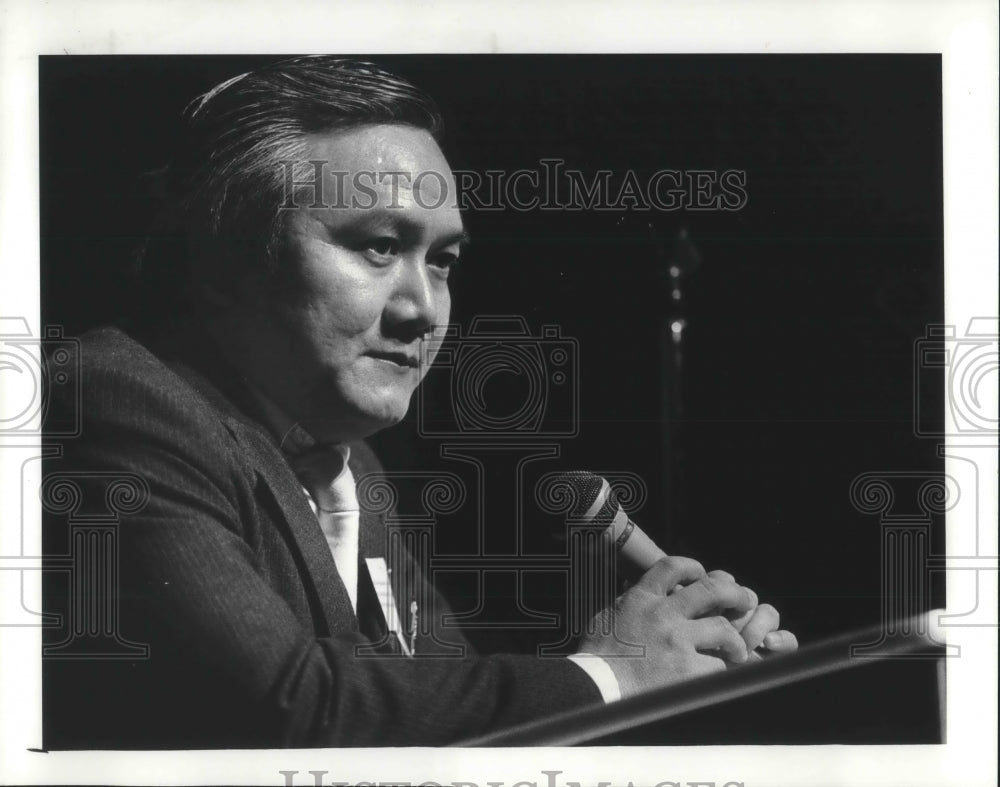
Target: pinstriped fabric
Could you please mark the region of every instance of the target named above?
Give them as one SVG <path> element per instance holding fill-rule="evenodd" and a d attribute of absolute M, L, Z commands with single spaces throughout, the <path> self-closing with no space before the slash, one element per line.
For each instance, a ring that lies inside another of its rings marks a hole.
<path fill-rule="evenodd" d="M 150 644 L 149 659 L 49 661 L 44 664 L 45 746 L 52 748 L 169 748 L 307 746 L 436 745 L 601 699 L 597 689 L 580 669 L 564 660 L 514 656 L 436 658 L 358 657 L 365 644 L 329 548 L 298 481 L 271 435 L 256 420 L 239 383 L 211 351 L 180 340 L 156 353 L 118 329 L 105 329 L 83 338 L 82 437 L 64 441 L 64 456 L 47 464 L 44 471 L 135 473 L 149 483 L 150 500 L 142 510 L 121 518 L 118 531 L 120 629 L 126 639 Z M 384 521 L 361 513 L 361 553 L 384 553 Z M 380 469 L 366 445 L 352 446 L 351 468 L 357 477 Z M 46 544 L 66 550 L 66 517 L 46 518 Z M 56 610 L 65 601 L 59 581 L 46 579 L 45 607 Z M 81 474 L 82 497 L 88 501 L 99 492 L 96 482 Z M 437 621 L 447 607 L 442 599 L 430 591 Z M 54 408 L 75 406 L 54 393 Z M 433 655 L 436 644 L 429 639 L 419 650 Z M 465 643 L 450 629 L 439 638 Z"/>

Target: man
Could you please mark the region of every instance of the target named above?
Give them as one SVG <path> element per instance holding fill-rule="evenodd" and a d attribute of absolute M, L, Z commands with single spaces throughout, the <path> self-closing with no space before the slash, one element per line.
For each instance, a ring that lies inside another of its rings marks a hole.
<path fill-rule="evenodd" d="M 724 572 L 710 572 L 685 557 L 662 560 L 615 602 L 610 636 L 601 625 L 583 637 L 575 657 L 476 656 L 459 632 L 440 627 L 446 606 L 407 556 L 385 554 L 385 519 L 360 510 L 353 481 L 380 468 L 362 440 L 402 419 L 428 365 L 420 363 L 421 340 L 450 317 L 449 271 L 461 256 L 466 235 L 454 198 L 456 182 L 436 140 L 442 125 L 431 101 L 406 82 L 373 66 L 322 57 L 290 60 L 227 81 L 192 103 L 176 160 L 164 177 L 166 203 L 143 257 L 144 304 L 133 325 L 96 331 L 83 339 L 82 436 L 63 445 L 65 456 L 49 468 L 70 474 L 84 499 L 111 499 L 107 479 L 132 478 L 143 500 L 122 513 L 117 531 L 119 635 L 149 645 L 149 658 L 48 661 L 45 681 L 47 747 L 167 747 L 440 745 L 576 706 L 615 699 L 744 662 L 756 651 L 794 650 L 795 636 L 778 629 L 778 613 Z M 65 521 L 53 515 L 48 534 L 51 551 L 66 550 Z M 639 643 L 646 656 L 625 658 Z M 74 405 L 56 396 L 55 410 Z"/>

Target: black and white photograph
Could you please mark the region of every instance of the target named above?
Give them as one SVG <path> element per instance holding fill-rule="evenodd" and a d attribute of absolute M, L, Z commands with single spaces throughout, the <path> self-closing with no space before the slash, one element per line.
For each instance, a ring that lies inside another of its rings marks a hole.
<path fill-rule="evenodd" d="M 955 155 L 955 66 L 947 53 L 926 46 L 724 48 L 558 46 L 451 51 L 447 45 L 310 47 L 277 32 L 265 47 L 44 46 L 32 56 L 35 184 L 18 192 L 5 174 L 3 236 L 35 250 L 36 267 L 4 256 L 3 269 L 35 272 L 34 307 L 3 298 L 3 358 L 3 653 L 26 658 L 21 705 L 2 707 L 11 783 L 63 783 L 82 762 L 89 782 L 144 783 L 131 763 L 165 783 L 714 784 L 989 784 L 992 755 L 951 774 L 949 752 L 996 723 L 996 282 L 996 150 L 979 149 L 982 213 L 956 218 Z M 11 223 L 15 198 L 33 201 L 34 220 Z M 174 772 L 165 756 L 181 749 L 188 765 Z M 987 113 L 996 136 L 996 74 Z M 29 704 L 31 723 L 8 742 Z M 957 262 L 955 248 L 983 256 Z M 996 750 L 989 734 L 976 756 Z"/>

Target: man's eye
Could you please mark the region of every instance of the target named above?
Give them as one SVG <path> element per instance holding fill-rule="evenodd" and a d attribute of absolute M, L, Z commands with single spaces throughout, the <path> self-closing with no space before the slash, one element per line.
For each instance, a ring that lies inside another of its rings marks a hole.
<path fill-rule="evenodd" d="M 449 252 L 442 252 L 433 256 L 430 260 L 430 264 L 440 269 L 446 273 L 456 266 L 459 262 L 459 255 Z"/>
<path fill-rule="evenodd" d="M 365 243 L 365 249 L 379 256 L 393 256 L 398 253 L 399 245 L 395 238 L 387 237 L 373 239 Z"/>

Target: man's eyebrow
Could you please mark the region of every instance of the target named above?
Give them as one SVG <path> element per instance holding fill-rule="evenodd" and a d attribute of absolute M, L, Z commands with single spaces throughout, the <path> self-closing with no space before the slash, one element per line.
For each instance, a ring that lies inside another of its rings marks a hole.
<path fill-rule="evenodd" d="M 407 234 L 418 235 L 425 229 L 420 222 L 412 220 L 411 218 L 388 209 L 374 209 L 371 214 L 374 224 L 394 227 Z M 444 246 L 456 244 L 466 247 L 471 243 L 471 235 L 464 226 L 459 230 L 446 234 L 435 241 L 434 246 Z"/>
<path fill-rule="evenodd" d="M 464 228 L 460 231 L 449 235 L 445 237 L 440 245 L 447 245 L 458 244 L 464 248 L 470 246 L 472 239 L 470 233 Z"/>
<path fill-rule="evenodd" d="M 366 210 L 364 215 L 354 217 L 345 224 L 338 225 L 328 223 L 328 217 L 334 212 L 330 211 L 322 211 L 314 218 L 331 233 L 363 233 L 393 230 L 408 238 L 413 239 L 420 237 L 426 228 L 423 224 L 393 210 L 381 208 Z M 440 247 L 458 244 L 464 248 L 471 244 L 471 236 L 466 227 L 462 226 L 457 231 L 449 232 L 434 240 L 434 246 Z"/>

